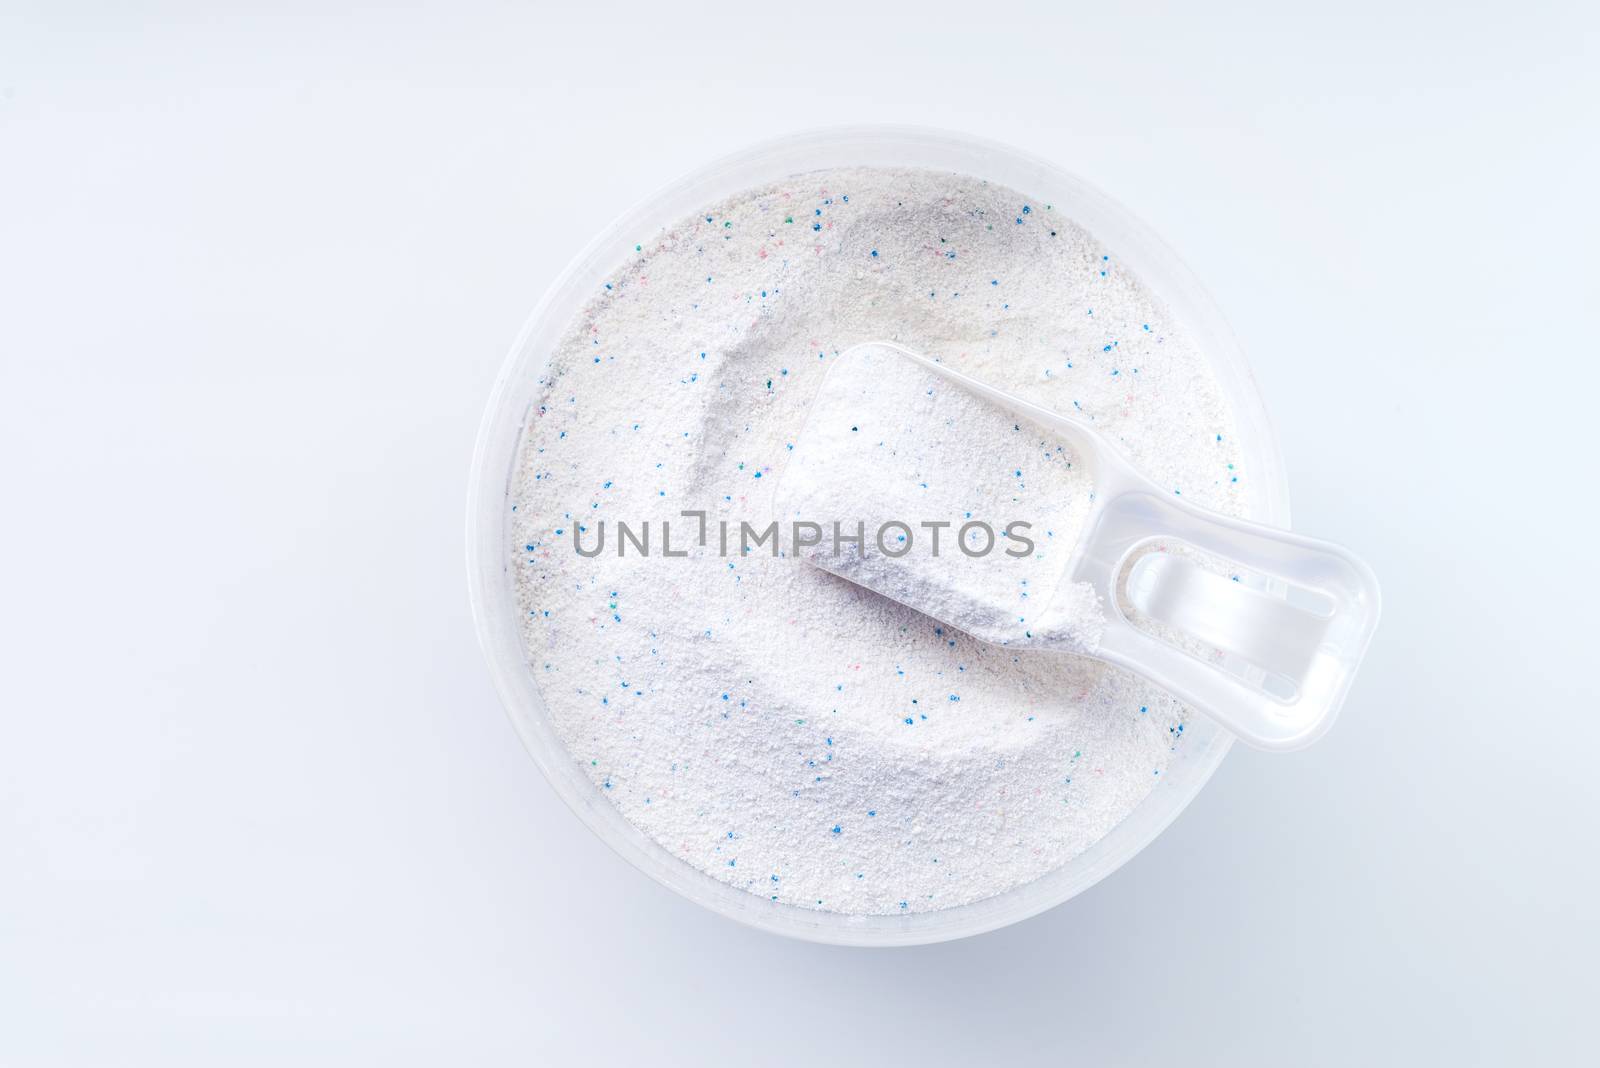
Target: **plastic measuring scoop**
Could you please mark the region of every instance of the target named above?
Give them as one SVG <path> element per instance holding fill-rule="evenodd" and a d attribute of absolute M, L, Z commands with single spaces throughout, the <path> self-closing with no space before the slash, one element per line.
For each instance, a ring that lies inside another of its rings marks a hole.
<path fill-rule="evenodd" d="M 1077 652 L 1123 667 L 1150 680 L 1246 742 L 1262 749 L 1289 750 L 1311 744 L 1332 725 L 1375 630 L 1380 610 L 1379 586 L 1370 568 L 1340 546 L 1198 508 L 1140 474 L 1111 443 L 1083 422 L 1018 399 L 894 344 L 873 342 L 845 350 L 829 369 L 776 488 L 773 513 L 793 531 L 796 552 L 811 563 L 990 643 Z"/>

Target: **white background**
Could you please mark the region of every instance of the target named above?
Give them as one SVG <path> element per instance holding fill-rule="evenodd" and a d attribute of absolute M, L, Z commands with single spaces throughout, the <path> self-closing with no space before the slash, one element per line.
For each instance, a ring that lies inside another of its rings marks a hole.
<path fill-rule="evenodd" d="M 912 4 L 894 13 L 838 4 L 310 5 L 302 12 L 0 1 L 0 1060 L 8 1065 L 756 1063 L 1437 1063 L 1582 1061 L 1595 998 L 1597 741 L 1595 513 L 1599 16 L 1590 3 L 1259 5 Z M 495 700 L 473 638 L 462 563 L 466 477 L 477 420 L 503 355 L 538 295 L 589 237 L 634 200 L 715 156 L 799 127 L 866 121 L 920 122 L 988 135 L 1059 162 L 1127 203 L 1185 257 L 1233 320 L 1281 434 L 1299 528 L 1356 546 L 1385 580 L 1386 619 L 1339 727 L 1312 751 L 1284 757 L 1237 750 L 1186 815 L 1130 865 L 1068 905 L 1009 930 L 955 944 L 877 953 L 795 943 L 743 929 L 674 898 L 592 839 L 534 771 Z"/>

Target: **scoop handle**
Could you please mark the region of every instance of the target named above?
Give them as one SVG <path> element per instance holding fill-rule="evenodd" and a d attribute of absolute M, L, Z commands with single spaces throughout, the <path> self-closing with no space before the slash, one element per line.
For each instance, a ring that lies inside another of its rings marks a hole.
<path fill-rule="evenodd" d="M 1339 545 L 1204 510 L 1166 495 L 1130 468 L 1125 473 L 1123 490 L 1101 495 L 1103 504 L 1082 546 L 1073 579 L 1092 583 L 1107 607 L 1108 621 L 1096 655 L 1145 676 L 1254 747 L 1290 751 L 1311 744 L 1331 726 L 1377 625 L 1381 595 L 1372 569 Z M 1229 568 L 1263 577 L 1288 596 L 1259 589 L 1202 567 L 1188 556 L 1156 552 L 1131 561 L 1137 550 L 1176 541 L 1223 560 Z M 1210 662 L 1133 625 L 1123 608 L 1123 599 L 1151 618 L 1234 657 Z"/>

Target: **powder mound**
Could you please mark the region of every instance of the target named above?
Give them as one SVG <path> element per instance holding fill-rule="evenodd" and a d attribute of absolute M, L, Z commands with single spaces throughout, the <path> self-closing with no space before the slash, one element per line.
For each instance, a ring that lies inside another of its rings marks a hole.
<path fill-rule="evenodd" d="M 1045 202 L 966 176 L 914 170 L 846 169 L 803 174 L 733 196 L 654 234 L 630 235 L 611 277 L 553 350 L 522 438 L 507 504 L 526 654 L 555 730 L 603 797 L 671 854 L 715 878 L 768 900 L 853 914 L 892 914 L 948 908 L 1006 892 L 1059 868 L 1101 839 L 1157 787 L 1182 740 L 1187 711 L 1149 683 L 1090 659 L 1054 651 L 995 645 L 783 553 L 720 551 L 722 531 L 770 521 L 774 483 L 792 456 L 833 361 L 862 341 L 893 341 L 1031 402 L 1092 423 L 1145 472 L 1199 504 L 1235 515 L 1244 510 L 1234 424 L 1203 353 L 1114 254 Z M 1001 605 L 1043 628 L 1089 615 L 1068 584 L 1042 594 L 1071 539 L 1072 510 L 1085 506 L 1065 457 L 1024 428 L 997 453 L 974 450 L 960 459 L 987 473 L 972 485 L 934 479 L 912 520 L 950 520 L 950 542 L 971 517 L 990 523 L 1002 551 L 1011 520 L 1030 520 L 1034 554 L 994 580 L 971 574 L 981 604 Z M 618 547 L 618 523 L 654 525 L 650 556 Z M 668 523 L 685 557 L 660 555 L 662 524 Z"/>

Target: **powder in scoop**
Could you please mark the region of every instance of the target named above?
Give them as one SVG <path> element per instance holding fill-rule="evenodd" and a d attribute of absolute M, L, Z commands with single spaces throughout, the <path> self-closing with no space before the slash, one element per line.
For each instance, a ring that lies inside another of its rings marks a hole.
<path fill-rule="evenodd" d="M 803 558 L 834 574 L 920 610 L 970 635 L 1002 645 L 1021 638 L 1025 643 L 1093 652 L 1104 620 L 1092 585 L 1066 582 L 1064 574 L 1093 501 L 1093 481 L 1074 450 L 1059 434 L 999 407 L 890 347 L 867 345 L 844 352 L 831 366 L 780 479 L 775 511 L 792 528 L 807 520 L 820 529 L 792 539 Z M 841 522 L 858 533 L 852 541 L 841 539 Z"/>

